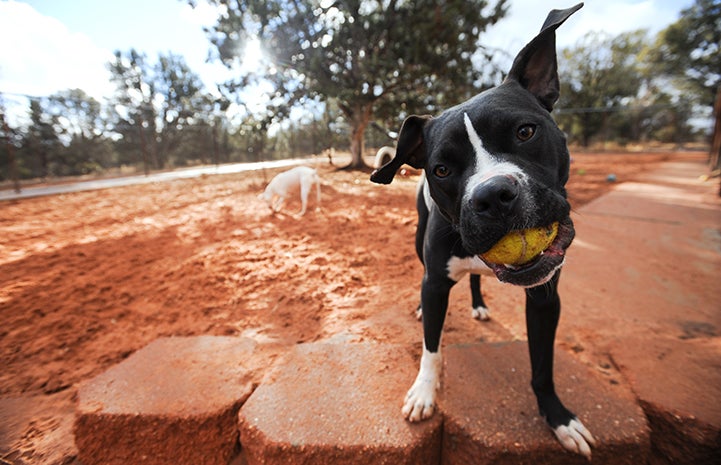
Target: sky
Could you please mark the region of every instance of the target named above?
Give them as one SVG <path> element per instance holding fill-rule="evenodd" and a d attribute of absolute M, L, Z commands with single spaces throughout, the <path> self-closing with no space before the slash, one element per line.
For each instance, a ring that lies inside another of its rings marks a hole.
<path fill-rule="evenodd" d="M 113 93 L 107 66 L 115 50 L 127 51 L 132 48 L 145 53 L 154 62 L 159 53 L 173 52 L 184 56 L 189 67 L 203 79 L 209 91 L 229 77 L 229 73 L 220 63 L 205 63 L 211 45 L 202 28 L 214 24 L 217 14 L 200 0 L 194 10 L 183 0 L 0 0 L 0 90 L 9 113 L 27 107 L 26 100 L 19 95 L 47 96 L 66 89 L 79 88 L 100 101 Z M 567 21 L 557 33 L 558 48 L 573 46 L 588 31 L 602 31 L 612 35 L 643 28 L 654 34 L 678 19 L 680 11 L 692 4 L 694 0 L 587 0 L 584 7 Z M 481 38 L 485 44 L 505 50 L 514 55 L 534 36 L 551 8 L 565 8 L 576 4 L 574 0 L 539 1 L 535 0 L 510 0 L 510 13 Z"/>

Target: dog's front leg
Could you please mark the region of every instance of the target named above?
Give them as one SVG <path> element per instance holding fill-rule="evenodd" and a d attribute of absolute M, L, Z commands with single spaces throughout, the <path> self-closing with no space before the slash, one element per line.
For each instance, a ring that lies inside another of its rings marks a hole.
<path fill-rule="evenodd" d="M 278 196 L 274 199 L 272 208 L 273 212 L 279 212 L 283 206 L 285 201 L 285 197 L 283 196 Z"/>
<path fill-rule="evenodd" d="M 438 391 L 440 387 L 442 368 L 442 362 L 440 341 L 447 308 L 450 290 L 454 282 L 445 277 L 425 275 L 422 283 L 421 302 L 424 338 L 424 347 L 418 374 L 404 401 L 402 412 L 405 418 L 412 422 L 420 421 L 431 417 L 434 413 Z"/>
<path fill-rule="evenodd" d="M 553 379 L 553 364 L 555 335 L 560 315 L 560 300 L 557 289 L 560 270 L 549 283 L 526 290 L 526 321 L 532 372 L 532 387 L 537 399 L 540 414 L 544 417 L 563 447 L 591 458 L 591 446 L 596 444 L 594 438 L 577 417 L 564 406 L 556 394 Z"/>
<path fill-rule="evenodd" d="M 485 321 L 490 320 L 490 314 L 483 299 L 481 291 L 481 277 L 477 274 L 470 274 L 470 284 L 472 299 L 472 317 L 480 321 Z"/>
<path fill-rule="evenodd" d="M 305 214 L 307 207 L 308 196 L 312 186 L 312 181 L 308 180 L 302 180 L 300 185 L 300 189 L 301 209 L 297 216 L 302 216 Z"/>

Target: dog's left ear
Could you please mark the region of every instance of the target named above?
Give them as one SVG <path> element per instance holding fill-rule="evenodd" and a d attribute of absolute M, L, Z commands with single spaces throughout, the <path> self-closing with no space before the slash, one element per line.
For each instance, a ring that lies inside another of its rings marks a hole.
<path fill-rule="evenodd" d="M 564 10 L 552 10 L 543 25 L 540 33 L 516 56 L 506 81 L 512 80 L 517 82 L 534 95 L 545 108 L 550 112 L 559 96 L 559 80 L 557 70 L 557 63 L 555 37 L 555 30 L 562 24 L 574 13 L 584 6 L 582 2 L 575 6 Z"/>
<path fill-rule="evenodd" d="M 425 161 L 423 130 L 425 125 L 431 118 L 431 116 L 419 116 L 413 115 L 406 118 L 402 125 L 398 140 L 395 157 L 387 163 L 373 172 L 370 178 L 372 182 L 383 184 L 390 184 L 399 168 L 405 163 L 417 169 L 423 168 Z"/>

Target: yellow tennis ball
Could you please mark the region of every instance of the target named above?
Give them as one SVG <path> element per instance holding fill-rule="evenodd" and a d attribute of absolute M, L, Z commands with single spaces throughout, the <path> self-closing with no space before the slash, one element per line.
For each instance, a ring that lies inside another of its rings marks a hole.
<path fill-rule="evenodd" d="M 487 252 L 480 256 L 489 263 L 516 265 L 521 265 L 530 262 L 550 245 L 556 237 L 558 230 L 558 222 L 554 222 L 550 226 L 511 231 L 500 240 Z"/>

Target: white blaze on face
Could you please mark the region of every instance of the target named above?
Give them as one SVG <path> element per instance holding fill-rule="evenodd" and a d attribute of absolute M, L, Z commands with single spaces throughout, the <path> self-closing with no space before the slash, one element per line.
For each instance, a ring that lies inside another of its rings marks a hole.
<path fill-rule="evenodd" d="M 469 199 L 475 187 L 487 180 L 496 176 L 509 176 L 515 178 L 522 187 L 527 184 L 527 176 L 519 167 L 510 162 L 502 161 L 495 157 L 486 150 L 480 137 L 476 131 L 467 113 L 464 113 L 464 122 L 468 137 L 473 147 L 476 159 L 474 170 L 474 174 L 469 178 L 464 196 L 464 200 Z"/>
<path fill-rule="evenodd" d="M 468 137 L 474 150 L 475 156 L 474 172 L 468 179 L 463 198 L 464 204 L 469 202 L 475 188 L 489 179 L 498 176 L 507 176 L 516 180 L 520 186 L 521 216 L 519 220 L 521 224 L 530 218 L 536 210 L 535 202 L 530 194 L 528 175 L 518 166 L 510 162 L 503 160 L 487 151 L 480 137 L 476 131 L 467 113 L 464 113 L 464 122 Z"/>
<path fill-rule="evenodd" d="M 470 141 L 474 149 L 477 159 L 477 165 L 492 164 L 493 160 L 490 154 L 484 149 L 482 142 L 473 125 L 467 113 L 464 113 L 464 121 L 466 130 Z"/>

